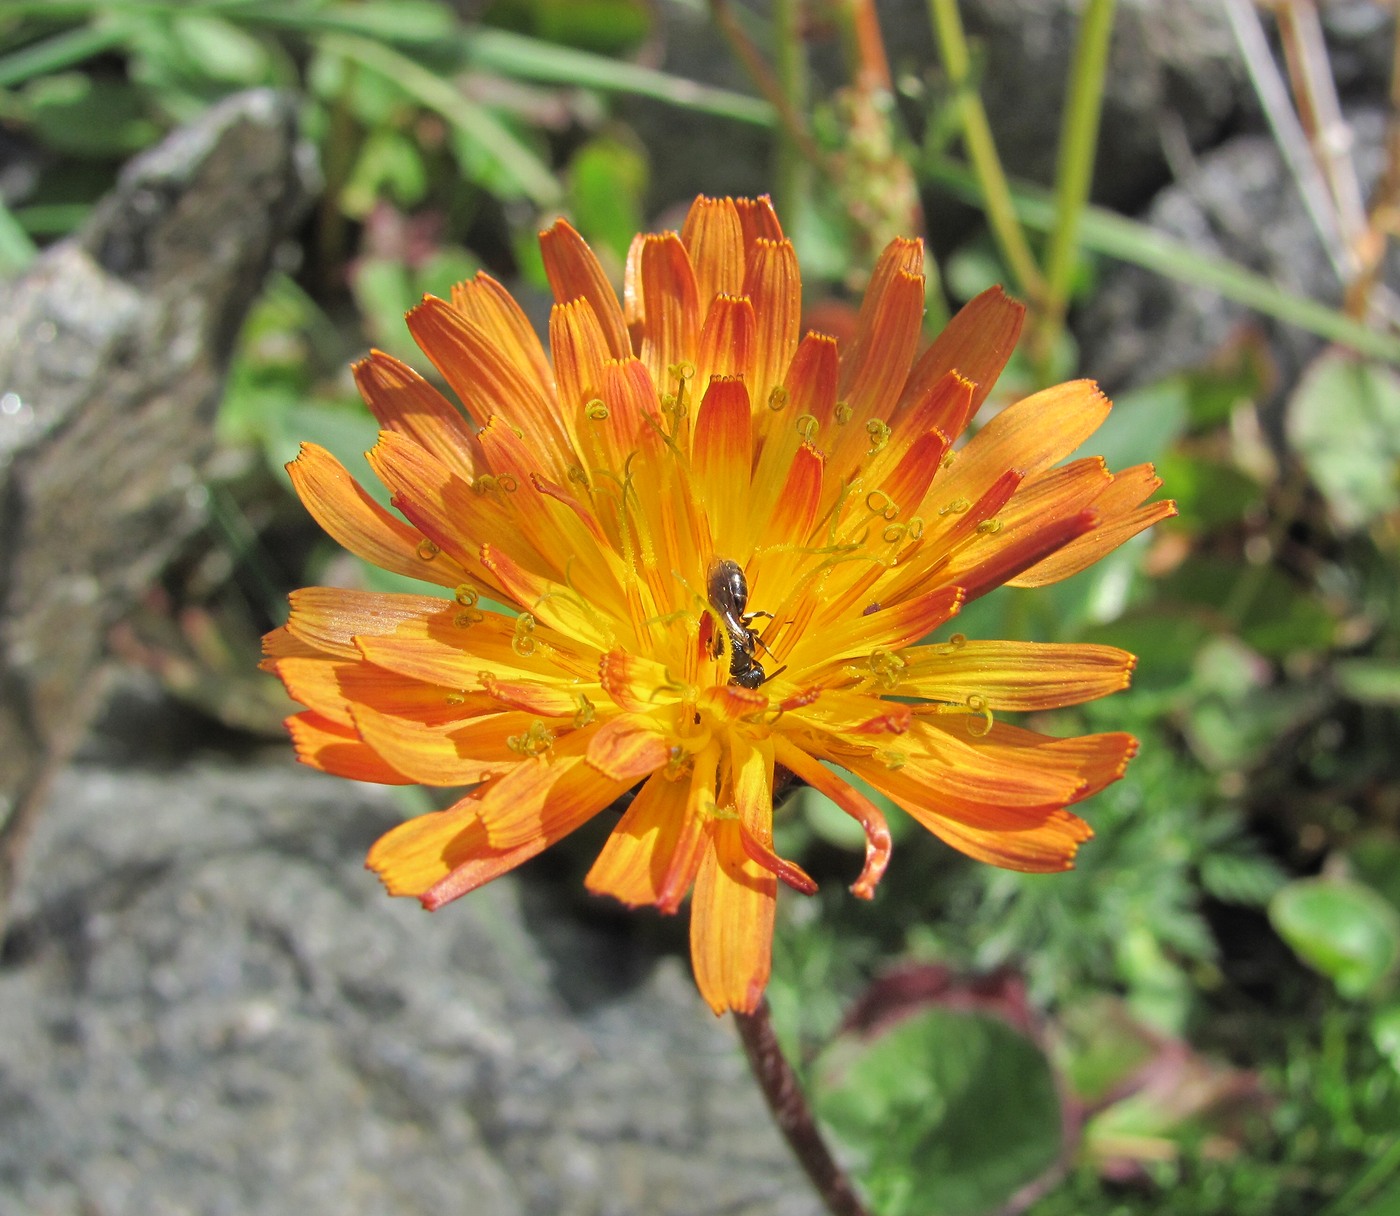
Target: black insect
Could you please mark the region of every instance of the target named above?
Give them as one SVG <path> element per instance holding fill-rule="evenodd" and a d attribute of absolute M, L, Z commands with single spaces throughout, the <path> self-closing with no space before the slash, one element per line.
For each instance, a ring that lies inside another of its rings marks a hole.
<path fill-rule="evenodd" d="M 730 678 L 732 683 L 748 689 L 756 689 L 782 671 L 782 667 L 770 677 L 757 657 L 756 650 L 764 645 L 751 626 L 756 618 L 770 613 L 745 613 L 748 591 L 745 573 L 738 563 L 729 559 L 715 558 L 710 565 L 707 578 L 707 593 L 710 606 L 720 618 L 730 642 Z"/>

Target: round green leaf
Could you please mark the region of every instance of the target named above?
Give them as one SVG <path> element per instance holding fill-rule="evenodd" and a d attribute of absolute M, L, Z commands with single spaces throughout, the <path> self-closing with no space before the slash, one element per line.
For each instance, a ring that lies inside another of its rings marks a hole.
<path fill-rule="evenodd" d="M 1269 916 L 1277 932 L 1305 962 L 1332 980 L 1343 995 L 1355 999 L 1376 992 L 1390 977 L 1400 956 L 1400 913 L 1374 889 L 1359 882 L 1326 878 L 1302 879 L 1281 888 L 1269 905 Z"/>
<path fill-rule="evenodd" d="M 1310 367 L 1288 405 L 1286 435 L 1326 499 L 1335 518 L 1343 527 L 1358 528 L 1400 506 L 1400 375 L 1392 368 L 1335 348 L 1321 355 Z"/>
<path fill-rule="evenodd" d="M 840 1039 L 816 1063 L 814 1086 L 815 1107 L 849 1151 L 858 1178 L 879 1216 L 968 1216 L 996 1208 L 1055 1163 L 1061 1145 L 1061 1112 L 1049 1063 L 1035 1045 L 998 1018 L 940 1008 L 909 1017 L 872 1040 Z"/>

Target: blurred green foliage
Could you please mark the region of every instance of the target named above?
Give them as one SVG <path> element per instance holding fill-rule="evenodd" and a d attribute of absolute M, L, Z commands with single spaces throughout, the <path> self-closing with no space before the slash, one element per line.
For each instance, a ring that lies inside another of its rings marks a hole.
<path fill-rule="evenodd" d="M 1142 746 L 1126 777 L 1082 808 L 1097 832 L 1069 875 L 1025 876 L 978 866 L 938 846 L 891 807 L 896 857 L 873 905 L 846 895 L 862 833 L 813 790 L 797 791 L 779 824 L 779 846 L 824 882 L 813 900 L 785 899 L 770 996 L 782 1031 L 881 1216 L 1022 1209 L 1044 1216 L 1172 1211 L 1184 1214 L 1384 1213 L 1400 1205 L 1400 723 L 1400 392 L 1393 337 L 1090 207 L 1075 215 L 1084 254 L 1067 281 L 1080 297 L 1094 290 L 1100 257 L 1119 257 L 1212 287 L 1367 353 L 1327 350 L 1295 385 L 1273 388 L 1267 351 L 1249 346 L 1222 351 L 1220 363 L 1127 392 L 1088 449 L 1116 467 L 1155 460 L 1181 515 L 1064 584 L 1032 592 L 1005 589 L 965 609 L 956 627 L 968 635 L 1121 644 L 1141 657 L 1133 692 L 1033 722 L 1051 733 L 1131 729 Z M 541 328 L 547 312 L 534 231 L 567 211 L 617 279 L 633 233 L 682 200 L 656 193 L 670 148 L 648 143 L 616 104 L 619 97 L 657 101 L 722 148 L 738 126 L 775 130 L 774 187 L 800 254 L 810 306 L 860 280 L 887 217 L 859 210 L 913 173 L 924 189 L 984 205 L 986 181 L 949 157 L 960 127 L 958 94 L 921 93 L 923 131 L 904 129 L 894 108 L 872 106 L 882 138 L 857 146 L 850 90 L 813 96 L 799 47 L 774 45 L 775 85 L 802 104 L 780 124 L 771 102 L 658 71 L 637 54 L 658 31 L 645 0 L 495 0 L 470 22 L 445 0 L 15 0 L 0 9 L 0 115 L 33 179 L 0 213 L 0 274 L 78 224 L 127 158 L 229 92 L 262 84 L 296 90 L 326 184 L 293 263 L 273 278 L 243 332 L 220 421 L 226 461 L 222 542 L 261 567 L 255 585 L 314 583 L 336 551 L 311 537 L 279 471 L 304 439 L 324 444 L 353 470 L 375 434 L 345 368 L 369 343 L 413 360 L 402 311 L 484 267 L 507 281 Z M 845 1020 L 874 978 L 898 966 L 1023 984 L 1020 1013 L 932 998 L 858 1034 Z M 986 226 L 943 255 L 942 281 L 956 300 L 1007 274 Z M 1076 372 L 1073 340 L 1062 326 L 1002 380 L 1019 389 Z M 1050 233 L 1066 222 L 1046 195 L 1012 183 L 1010 220 Z M 890 171 L 853 185 L 797 163 L 810 154 Z M 785 2 L 740 23 L 760 48 L 791 10 Z M 1267 402 L 1283 417 L 1273 442 L 1258 421 Z M 251 649 L 257 625 L 225 623 Z"/>

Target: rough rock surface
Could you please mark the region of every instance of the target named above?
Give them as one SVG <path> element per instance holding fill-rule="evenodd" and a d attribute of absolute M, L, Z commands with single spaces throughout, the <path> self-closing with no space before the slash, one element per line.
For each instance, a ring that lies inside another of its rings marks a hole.
<path fill-rule="evenodd" d="M 296 101 L 265 89 L 230 97 L 130 163 L 114 189 L 75 236 L 47 250 L 21 278 L 0 293 L 0 922 L 22 844 L 51 777 L 78 740 L 91 705 L 109 628 L 124 616 L 203 517 L 199 468 L 213 445 L 212 421 L 234 339 L 276 253 L 309 204 L 316 174 L 296 129 Z"/>
<path fill-rule="evenodd" d="M 431 917 L 412 901 L 389 900 L 362 864 L 366 845 L 405 814 L 394 793 L 298 769 L 280 748 L 271 759 L 198 753 L 112 768 L 121 740 L 102 740 L 61 776 L 39 829 L 0 973 L 0 1212 L 53 1216 L 439 1216 L 632 1216 L 815 1216 L 818 1207 L 762 1108 L 730 1026 L 702 1006 L 682 959 L 657 956 L 635 937 L 567 915 L 546 878 L 505 878 Z M 170 730 L 125 707 L 121 728 L 157 738 Z"/>
<path fill-rule="evenodd" d="M 1271 137 L 1242 134 L 1201 157 L 1184 180 L 1161 191 L 1142 218 L 1145 223 L 1189 245 L 1197 254 L 1222 257 L 1262 275 L 1298 297 L 1339 305 L 1343 293 L 1289 171 Z M 1144 384 L 1205 363 L 1244 326 L 1265 334 L 1282 384 L 1293 384 L 1324 341 L 1313 334 L 1269 320 L 1209 290 L 1124 264 L 1109 264 L 1075 324 L 1081 343 L 1081 363 L 1112 392 Z M 1365 109 L 1348 114 L 1362 189 L 1369 192 L 1382 170 L 1385 123 L 1381 110 Z M 1400 284 L 1400 258 L 1391 253 L 1384 282 Z"/>

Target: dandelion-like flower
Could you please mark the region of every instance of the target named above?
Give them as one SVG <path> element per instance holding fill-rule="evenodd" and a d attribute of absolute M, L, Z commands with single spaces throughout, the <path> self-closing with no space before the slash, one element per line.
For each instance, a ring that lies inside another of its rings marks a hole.
<path fill-rule="evenodd" d="M 290 620 L 266 638 L 267 663 L 305 710 L 288 721 L 301 760 L 344 778 L 470 789 L 452 805 L 389 830 L 367 857 L 389 891 L 435 909 L 508 871 L 631 794 L 585 882 L 591 891 L 674 914 L 689 895 L 692 962 L 700 991 L 713 1010 L 753 1011 L 768 980 L 777 885 L 816 889 L 801 867 L 773 851 L 773 797 L 791 774 L 824 793 L 865 828 L 867 857 L 852 891 L 869 899 L 889 860 L 889 836 L 880 810 L 843 777 L 854 773 L 954 848 L 982 861 L 1028 872 L 1065 870 L 1091 829 L 1067 807 L 1119 777 L 1137 745 L 1126 733 L 1054 739 L 1005 722 L 1000 713 L 1073 705 L 1125 687 L 1135 659 L 1114 647 L 925 638 L 994 586 L 1050 584 L 1082 569 L 1174 508 L 1145 501 L 1160 484 L 1148 465 L 1111 475 L 1097 458 L 1059 464 L 1103 422 L 1110 402 L 1087 380 L 1055 386 L 1009 406 L 958 447 L 1015 343 L 1023 310 L 995 288 L 973 300 L 920 356 L 924 289 L 922 243 L 897 239 L 880 257 L 848 348 L 819 333 L 801 334 L 799 267 L 768 200 L 697 199 L 681 232 L 638 236 L 628 256 L 622 301 L 580 235 L 562 219 L 540 237 L 553 297 L 548 356 L 510 294 L 485 274 L 408 313 L 409 330 L 463 406 L 461 410 L 403 363 L 377 350 L 353 369 L 383 432 L 368 459 L 399 515 L 384 510 L 327 451 L 307 443 L 289 473 L 307 508 L 334 539 L 365 560 L 446 590 L 420 596 L 313 587 L 293 593 Z"/>

